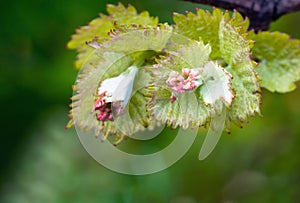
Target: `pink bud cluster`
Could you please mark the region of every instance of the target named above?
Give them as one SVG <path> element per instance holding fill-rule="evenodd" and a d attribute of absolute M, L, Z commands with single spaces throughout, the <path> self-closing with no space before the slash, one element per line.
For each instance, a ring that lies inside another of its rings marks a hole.
<path fill-rule="evenodd" d="M 106 102 L 104 97 L 106 96 L 106 92 L 103 93 L 99 95 L 98 96 L 94 103 L 94 111 L 99 111 L 96 113 L 96 117 L 98 121 L 104 121 L 113 120 L 113 116 L 111 108 L 111 102 Z"/>
<path fill-rule="evenodd" d="M 180 74 L 176 71 L 172 71 L 169 76 L 169 77 L 166 82 L 169 88 L 170 88 L 175 92 L 179 93 L 186 92 L 192 90 L 196 88 L 200 85 L 202 84 L 201 75 L 202 69 L 199 68 L 195 69 L 184 68 L 183 70 L 182 68 L 182 73 Z"/>

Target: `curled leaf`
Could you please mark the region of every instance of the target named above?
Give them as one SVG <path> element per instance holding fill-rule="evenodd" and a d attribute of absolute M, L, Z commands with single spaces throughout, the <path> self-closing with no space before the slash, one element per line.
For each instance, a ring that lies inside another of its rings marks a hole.
<path fill-rule="evenodd" d="M 149 90 L 144 87 L 149 86 L 150 80 L 150 74 L 144 71 L 143 67 L 152 62 L 144 60 L 153 57 L 164 48 L 172 32 L 169 27 L 167 25 L 154 29 L 141 29 L 137 27 L 116 31 L 111 39 L 103 42 L 92 54 L 82 68 L 75 86 L 71 114 L 72 112 L 72 121 L 79 130 L 94 130 L 96 134 L 102 134 L 103 139 L 106 139 L 108 135 L 116 135 L 116 143 L 119 143 L 124 138 L 144 129 L 151 129 L 159 123 L 153 119 L 147 109 L 150 98 L 144 95 L 149 95 Z M 141 47 L 136 46 L 136 39 L 139 39 Z M 152 43 L 157 37 L 160 42 L 159 44 Z"/>
<path fill-rule="evenodd" d="M 210 45 L 204 45 L 204 43 L 199 41 L 190 40 L 190 42 L 186 45 L 179 45 L 176 51 L 174 50 L 170 51 L 168 55 L 158 60 L 158 64 L 154 65 L 151 71 L 154 80 L 153 82 L 156 89 L 152 99 L 151 107 L 151 111 L 156 119 L 165 122 L 173 127 L 181 126 L 185 129 L 191 127 L 197 127 L 205 124 L 215 112 L 215 109 L 206 105 L 202 99 L 202 95 L 196 90 L 204 84 L 202 76 L 203 68 L 208 61 L 211 50 Z"/>
<path fill-rule="evenodd" d="M 261 99 L 260 88 L 258 82 L 260 79 L 257 74 L 254 68 L 254 62 L 250 58 L 250 41 L 246 39 L 241 35 L 229 24 L 221 20 L 219 34 L 220 38 L 220 53 L 222 53 L 223 59 L 229 65 L 225 68 L 232 76 L 232 88 L 235 93 L 235 97 L 232 103 L 232 107 L 227 113 L 227 127 L 229 130 L 230 120 L 238 124 L 238 125 L 242 125 L 243 122 L 247 122 L 249 116 L 253 116 L 257 113 L 260 114 L 260 107 Z"/>
<path fill-rule="evenodd" d="M 231 105 L 234 96 L 231 85 L 231 83 L 232 75 L 219 65 L 213 62 L 209 62 L 204 66 L 202 75 L 203 81 L 203 85 L 200 90 L 200 92 L 202 96 L 205 103 L 206 104 L 215 105 L 216 101 L 222 99 L 227 105 Z"/>

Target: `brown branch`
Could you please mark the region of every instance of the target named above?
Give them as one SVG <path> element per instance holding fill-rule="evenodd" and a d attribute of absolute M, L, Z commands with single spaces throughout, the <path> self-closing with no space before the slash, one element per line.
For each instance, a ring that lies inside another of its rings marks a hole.
<path fill-rule="evenodd" d="M 268 30 L 270 23 L 285 14 L 298 11 L 300 10 L 300 0 L 183 0 L 186 1 L 193 2 L 201 4 L 206 4 L 230 10 L 236 9 L 238 11 L 244 16 L 247 16 L 250 20 L 250 29 L 259 30 Z"/>
<path fill-rule="evenodd" d="M 276 9 L 277 12 L 274 14 L 277 15 L 277 18 L 281 16 L 282 15 L 293 12 L 299 11 L 300 9 L 300 0 L 277 0 L 278 2 Z"/>

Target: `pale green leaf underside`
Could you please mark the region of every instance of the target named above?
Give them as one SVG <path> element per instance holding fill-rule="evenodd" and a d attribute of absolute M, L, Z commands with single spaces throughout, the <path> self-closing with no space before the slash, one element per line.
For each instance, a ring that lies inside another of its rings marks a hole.
<path fill-rule="evenodd" d="M 205 43 L 209 43 L 212 48 L 212 53 L 209 58 L 224 61 L 224 65 L 228 66 L 226 70 L 230 72 L 233 77 L 232 84 L 233 90 L 235 93 L 235 97 L 233 101 L 232 106 L 228 111 L 227 127 L 229 128 L 230 121 L 232 121 L 241 124 L 242 122 L 247 121 L 248 117 L 257 113 L 259 113 L 260 100 L 260 96 L 258 83 L 258 79 L 251 60 L 250 59 L 250 48 L 251 42 L 246 40 L 241 34 L 246 32 L 249 24 L 249 20 L 245 20 L 237 13 L 235 18 L 230 18 L 228 13 L 223 14 L 219 9 L 215 9 L 212 14 L 211 14 L 200 9 L 196 14 L 188 13 L 186 16 L 179 14 L 174 15 L 174 20 L 176 24 L 175 31 L 192 39 L 197 39 L 201 38 Z"/>
<path fill-rule="evenodd" d="M 243 122 L 247 121 L 249 116 L 253 116 L 257 113 L 260 113 L 260 98 L 261 100 L 260 89 L 258 83 L 258 78 L 253 66 L 253 63 L 250 59 L 250 51 L 249 42 L 242 36 L 231 26 L 223 21 L 221 21 L 220 24 L 219 36 L 220 38 L 220 52 L 228 66 L 226 70 L 231 73 L 233 77 L 232 82 L 232 88 L 235 93 L 235 97 L 233 101 L 231 109 L 227 113 L 228 118 L 227 122 L 227 126 L 229 129 L 229 121 L 238 122 L 241 126 Z"/>
<path fill-rule="evenodd" d="M 177 51 L 171 51 L 166 57 L 159 60 L 157 65 L 152 68 L 152 72 L 155 86 L 157 88 L 153 96 L 152 105 L 151 109 L 154 117 L 159 121 L 164 122 L 173 127 L 179 126 L 184 128 L 201 126 L 206 124 L 209 119 L 214 115 L 219 106 L 209 106 L 204 102 L 203 98 L 198 88 L 194 91 L 175 94 L 177 98 L 172 104 L 170 101 L 170 96 L 172 95 L 172 91 L 167 87 L 166 82 L 171 71 L 181 72 L 182 68 L 187 68 L 191 69 L 196 68 L 203 68 L 208 61 L 211 50 L 210 45 L 204 45 L 203 42 L 191 40 L 187 45 L 179 45 Z M 208 88 L 205 84 L 202 88 Z"/>
<path fill-rule="evenodd" d="M 204 67 L 202 75 L 203 79 L 203 84 L 200 88 L 200 93 L 206 105 L 210 105 L 214 106 L 217 100 L 223 100 L 227 105 L 231 105 L 234 94 L 232 90 L 231 83 L 232 76 L 225 70 L 221 66 L 216 63 L 210 62 L 208 62 Z"/>
<path fill-rule="evenodd" d="M 117 135 L 118 142 L 126 136 L 129 136 L 140 130 L 153 128 L 157 124 L 146 110 L 146 105 L 151 98 L 143 96 L 149 94 L 149 90 L 143 88 L 149 85 L 150 81 L 150 77 L 149 73 L 145 72 L 142 67 L 145 59 L 150 57 L 161 51 L 166 44 L 172 32 L 172 28 L 167 26 L 162 26 L 158 29 L 146 29 L 131 28 L 123 32 L 115 33 L 112 39 L 103 42 L 102 46 L 94 50 L 88 58 L 82 69 L 75 86 L 75 93 L 73 97 L 72 112 L 74 123 L 78 128 L 89 130 L 94 130 L 97 134 L 101 133 L 105 139 L 109 135 Z M 95 113 L 92 111 L 97 90 L 102 81 L 106 79 L 118 76 L 127 70 L 132 65 L 138 66 L 140 70 L 135 78 L 132 97 L 123 114 L 115 119 L 116 121 L 106 121 L 103 123 L 96 120 Z M 139 39 L 141 47 L 135 45 Z M 160 43 L 152 43 L 157 41 Z"/>
<path fill-rule="evenodd" d="M 256 41 L 252 51 L 253 51 L 254 58 L 258 60 L 259 64 L 256 70 L 262 79 L 260 85 L 265 88 L 272 92 L 278 92 L 283 93 L 293 91 L 296 87 L 295 82 L 300 81 L 300 40 L 292 39 L 286 34 L 281 33 L 277 32 L 272 33 L 266 32 L 261 32 L 257 34 L 251 33 L 250 37 Z"/>
<path fill-rule="evenodd" d="M 132 96 L 129 103 L 128 108 L 130 115 L 121 116 L 118 118 L 118 122 L 106 121 L 104 123 L 97 121 L 93 109 L 94 102 L 96 93 L 99 85 L 99 81 L 103 81 L 104 77 L 112 77 L 116 75 L 111 75 L 109 68 L 105 73 L 105 67 L 108 67 L 112 65 L 110 61 L 103 60 L 99 65 L 101 68 L 97 67 L 85 74 L 80 75 L 77 83 L 72 105 L 72 114 L 75 126 L 76 126 L 83 130 L 94 130 L 98 135 L 100 132 L 105 139 L 109 135 L 117 134 L 117 139 L 123 139 L 128 133 L 132 134 L 137 131 L 156 125 L 156 123 L 151 121 L 151 118 L 149 114 L 140 112 L 145 112 L 146 105 L 148 102 L 149 98 L 142 96 L 148 92 L 144 89 L 137 89 Z M 134 86 L 144 86 L 149 84 L 150 79 L 145 79 L 148 77 L 144 71 L 140 70 L 135 80 Z M 132 62 L 130 55 L 121 57 L 121 59 L 119 54 L 115 54 L 119 61 L 118 62 L 118 66 L 124 66 L 120 69 L 126 70 Z"/>
<path fill-rule="evenodd" d="M 146 94 L 149 94 L 147 89 L 144 88 L 144 86 L 149 85 L 151 81 L 150 75 L 142 69 L 140 69 L 136 78 L 134 82 L 133 93 L 131 98 L 129 104 L 125 110 L 121 115 L 117 115 L 114 118 L 114 124 L 118 130 L 123 134 L 128 136 L 132 135 L 137 132 L 147 129 L 153 129 L 157 124 L 150 115 L 147 111 L 146 106 L 149 102 L 151 98 L 143 96 Z"/>
<path fill-rule="evenodd" d="M 177 51 L 171 51 L 168 56 L 159 60 L 157 65 L 154 65 L 152 72 L 154 80 L 154 84 L 157 89 L 153 96 L 152 107 L 152 112 L 154 117 L 162 122 L 166 122 L 170 126 L 175 127 L 179 126 L 183 128 L 194 127 L 205 125 L 210 119 L 216 115 L 216 112 L 220 112 L 222 109 L 224 98 L 222 96 L 229 98 L 221 94 L 215 94 L 216 92 L 221 93 L 227 92 L 230 98 L 228 102 L 230 104 L 234 93 L 231 90 L 230 74 L 225 71 L 221 66 L 214 66 L 216 71 L 211 71 L 209 64 L 217 64 L 210 61 L 209 60 L 211 49 L 209 45 L 204 45 L 203 42 L 191 40 L 185 45 L 180 45 Z M 184 68 L 203 68 L 203 85 L 193 91 L 175 94 L 177 98 L 172 104 L 170 101 L 170 96 L 172 95 L 172 91 L 167 87 L 166 82 L 171 71 L 176 71 L 180 72 Z M 209 104 L 204 101 L 209 101 L 209 97 L 215 100 Z M 213 77 L 215 80 L 212 84 L 209 80 Z M 224 92 L 218 90 L 225 88 Z"/>

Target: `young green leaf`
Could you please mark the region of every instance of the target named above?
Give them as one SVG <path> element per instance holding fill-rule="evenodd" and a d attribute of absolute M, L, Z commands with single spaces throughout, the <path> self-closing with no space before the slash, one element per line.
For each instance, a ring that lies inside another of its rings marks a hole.
<path fill-rule="evenodd" d="M 225 69 L 230 72 L 233 78 L 232 81 L 232 88 L 235 93 L 235 97 L 232 104 L 232 108 L 228 111 L 227 116 L 228 114 L 227 128 L 229 128 L 229 121 L 237 122 L 241 126 L 243 122 L 247 121 L 249 116 L 253 116 L 257 113 L 260 114 L 260 105 L 261 99 L 260 88 L 258 84 L 259 78 L 253 66 L 254 64 L 250 58 L 250 42 L 241 35 L 229 24 L 222 21 L 220 23 L 219 37 L 220 41 L 220 52 L 222 55 L 222 57 L 228 65 Z"/>
<path fill-rule="evenodd" d="M 107 5 L 107 11 L 109 15 L 100 14 L 100 16 L 92 21 L 86 26 L 81 27 L 76 30 L 76 34 L 72 35 L 72 38 L 67 45 L 67 48 L 72 49 L 76 49 L 78 53 L 77 60 L 75 63 L 75 68 L 80 69 L 87 59 L 91 54 L 93 50 L 90 46 L 86 45 L 86 43 L 94 40 L 100 43 L 109 38 L 108 32 L 114 29 L 116 25 L 128 25 L 135 24 L 145 26 L 155 27 L 158 22 L 158 18 L 150 17 L 148 12 L 145 11 L 138 14 L 135 8 L 130 5 L 126 8 L 123 4 L 119 3 L 117 6 L 113 5 Z"/>
<path fill-rule="evenodd" d="M 292 39 L 286 34 L 281 33 L 277 32 L 269 33 L 271 32 L 261 32 L 257 34 L 253 33 L 250 34 L 250 38 L 256 42 L 253 48 L 253 57 L 260 63 L 256 69 L 259 75 L 262 79 L 260 85 L 265 88 L 272 92 L 278 92 L 283 93 L 293 91 L 296 87 L 295 82 L 300 81 L 300 40 Z"/>
<path fill-rule="evenodd" d="M 74 123 L 79 129 L 94 130 L 96 134 L 101 133 L 104 140 L 109 135 L 116 135 L 116 144 L 125 138 L 141 130 L 150 129 L 159 124 L 159 122 L 155 121 L 146 108 L 148 103 L 150 102 L 149 91 L 145 86 L 149 86 L 150 82 L 150 75 L 142 69 L 151 63 L 151 58 L 156 56 L 166 45 L 172 33 L 172 27 L 165 25 L 160 25 L 159 27 L 146 29 L 138 27 L 126 27 L 122 30 L 117 30 L 111 34 L 111 39 L 103 42 L 101 46 L 97 46 L 92 53 L 87 62 L 82 68 L 76 84 L 74 93 L 71 113 L 72 119 L 71 123 Z M 136 46 L 137 42 L 140 46 Z M 149 62 L 144 59 L 150 60 Z"/>
<path fill-rule="evenodd" d="M 217 59 L 223 56 L 219 51 L 219 38 L 220 22 L 223 21 L 230 24 L 233 27 L 238 28 L 239 33 L 243 34 L 247 31 L 249 24 L 249 20 L 242 17 L 238 12 L 234 12 L 231 18 L 228 12 L 223 13 L 220 9 L 214 9 L 212 13 L 199 9 L 196 14 L 192 13 L 193 12 L 188 12 L 186 16 L 178 13 L 174 13 L 173 18 L 175 25 L 175 32 L 176 32 L 192 39 L 197 40 L 200 38 L 205 43 L 209 43 L 212 48 L 212 52 L 210 57 L 213 59 Z"/>
<path fill-rule="evenodd" d="M 212 14 L 209 13 L 202 10 L 198 10 L 196 15 L 189 12 L 186 16 L 179 14 L 174 14 L 174 20 L 176 24 L 175 31 L 197 41 L 199 38 L 212 47 L 212 51 L 210 55 L 210 59 L 215 59 L 219 60 L 221 65 L 233 76 L 232 83 L 232 87 L 235 94 L 232 104 L 232 108 L 228 112 L 226 125 L 229 130 L 229 127 L 231 120 L 239 125 L 248 120 L 248 117 L 260 112 L 259 108 L 261 99 L 260 90 L 258 83 L 259 79 L 254 69 L 253 63 L 250 59 L 250 49 L 252 45 L 252 41 L 246 39 L 249 23 L 249 19 L 244 20 L 239 13 L 235 12 L 231 18 L 227 12 L 223 13 L 218 9 L 214 9 Z"/>
<path fill-rule="evenodd" d="M 205 99 L 209 97 L 209 93 L 216 94 L 216 92 L 203 91 L 202 88 L 210 88 L 208 83 L 204 84 L 210 79 L 208 72 L 212 74 L 219 80 L 218 75 L 211 71 L 207 68 L 211 62 L 209 62 L 209 56 L 211 52 L 211 47 L 198 41 L 191 40 L 187 45 L 178 45 L 177 51 L 170 51 L 167 56 L 160 59 L 156 65 L 151 69 L 154 81 L 154 86 L 156 90 L 153 96 L 151 104 L 151 110 L 155 118 L 161 122 L 165 122 L 174 128 L 178 126 L 182 127 L 186 129 L 190 127 L 197 127 L 203 125 L 214 115 L 216 110 L 218 110 L 219 105 L 210 106 L 205 103 Z M 219 98 L 220 94 L 212 96 L 215 98 L 214 104 Z M 203 79 L 202 76 L 203 72 L 205 73 Z"/>

